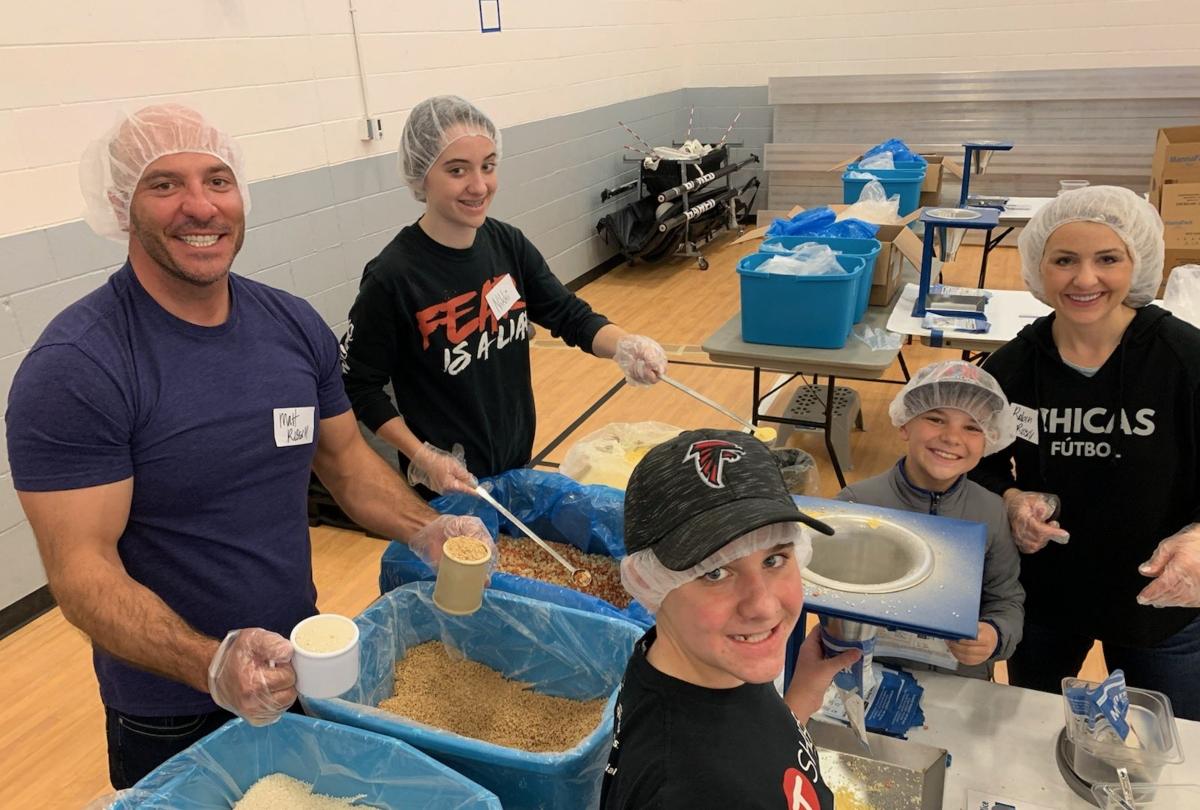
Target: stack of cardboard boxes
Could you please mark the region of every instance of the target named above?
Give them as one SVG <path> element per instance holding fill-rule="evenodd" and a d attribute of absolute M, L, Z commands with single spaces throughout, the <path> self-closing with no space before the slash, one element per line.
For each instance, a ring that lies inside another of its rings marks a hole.
<path fill-rule="evenodd" d="M 1159 129 L 1152 169 L 1150 200 L 1158 209 L 1164 221 L 1165 255 L 1164 273 L 1168 276 L 1171 269 L 1182 264 L 1200 264 L 1200 125 Z"/>

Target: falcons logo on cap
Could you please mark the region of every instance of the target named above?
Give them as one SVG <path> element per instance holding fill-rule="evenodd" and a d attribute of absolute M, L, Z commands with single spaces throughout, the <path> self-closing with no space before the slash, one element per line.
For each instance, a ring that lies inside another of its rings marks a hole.
<path fill-rule="evenodd" d="M 690 460 L 694 461 L 697 474 L 709 487 L 719 489 L 724 487 L 723 474 L 725 462 L 733 463 L 740 460 L 745 452 L 741 447 L 725 440 L 712 439 L 693 442 L 685 453 L 684 463 Z"/>

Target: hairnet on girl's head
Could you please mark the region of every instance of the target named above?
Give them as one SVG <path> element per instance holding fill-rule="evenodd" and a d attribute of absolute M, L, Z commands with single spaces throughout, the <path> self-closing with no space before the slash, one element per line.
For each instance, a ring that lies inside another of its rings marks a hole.
<path fill-rule="evenodd" d="M 98 235 L 124 242 L 127 238 L 130 206 L 137 184 L 148 166 L 161 157 L 182 153 L 209 154 L 224 162 L 234 174 L 246 213 L 250 212 L 250 200 L 241 149 L 231 136 L 208 123 L 199 112 L 178 103 L 163 103 L 145 107 L 133 113 L 121 112 L 117 122 L 105 135 L 87 146 L 79 166 L 81 190 L 86 204 L 85 220 Z"/>
<path fill-rule="evenodd" d="M 799 522 L 785 522 L 763 526 L 731 541 L 698 564 L 682 571 L 670 570 L 658 559 L 652 547 L 633 552 L 622 559 L 620 570 L 622 583 L 626 591 L 652 614 L 657 612 L 670 592 L 714 570 L 725 566 L 752 553 L 789 543 L 793 546 L 793 560 L 802 570 L 808 565 L 812 555 L 811 531 Z"/>
<path fill-rule="evenodd" d="M 979 367 L 961 360 L 955 360 L 928 365 L 917 372 L 889 405 L 889 415 L 894 426 L 901 427 L 922 414 L 937 408 L 949 408 L 962 411 L 973 417 L 983 430 L 985 439 L 984 455 L 989 455 L 1007 446 L 1016 438 L 1016 421 L 1002 388 L 991 374 Z"/>
<path fill-rule="evenodd" d="M 1125 244 L 1133 264 L 1132 284 L 1124 303 L 1135 309 L 1153 301 L 1162 280 L 1164 255 L 1163 223 L 1158 213 L 1148 201 L 1129 189 L 1113 186 L 1090 186 L 1061 194 L 1040 210 L 1023 229 L 1018 241 L 1022 267 L 1022 278 L 1028 290 L 1040 300 L 1052 306 L 1052 302 L 1046 300 L 1041 275 L 1041 264 L 1048 238 L 1061 226 L 1075 222 L 1096 222 L 1110 227 Z"/>
<path fill-rule="evenodd" d="M 468 101 L 458 96 L 446 95 L 432 97 L 420 102 L 411 110 L 402 132 L 399 147 L 399 163 L 401 175 L 417 200 L 425 202 L 424 179 L 443 151 L 453 142 L 463 137 L 482 136 L 491 140 L 495 146 L 496 159 L 501 158 L 501 134 L 489 117 Z"/>

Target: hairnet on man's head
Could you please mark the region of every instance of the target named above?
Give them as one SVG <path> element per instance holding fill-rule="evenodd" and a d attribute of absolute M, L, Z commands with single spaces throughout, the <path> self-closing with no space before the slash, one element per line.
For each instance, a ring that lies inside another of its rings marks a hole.
<path fill-rule="evenodd" d="M 1007 446 L 1016 438 L 1016 421 L 1002 388 L 991 374 L 979 367 L 961 360 L 955 360 L 928 365 L 917 372 L 889 405 L 889 415 L 894 426 L 902 427 L 922 414 L 938 408 L 956 409 L 967 413 L 980 425 L 985 437 L 984 455 L 989 455 Z"/>
<path fill-rule="evenodd" d="M 399 147 L 399 163 L 401 175 L 417 200 L 425 202 L 424 179 L 444 150 L 453 142 L 463 137 L 482 136 L 493 141 L 497 160 L 501 153 L 501 137 L 499 131 L 489 117 L 468 101 L 458 96 L 445 95 L 428 98 L 419 103 L 411 110 L 402 132 Z"/>
<path fill-rule="evenodd" d="M 1090 186 L 1060 194 L 1036 213 L 1024 228 L 1018 240 L 1023 280 L 1029 291 L 1040 300 L 1052 306 L 1046 298 L 1041 276 L 1041 265 L 1047 241 L 1058 227 L 1075 222 L 1094 222 L 1110 227 L 1126 245 L 1133 267 L 1132 284 L 1124 303 L 1135 309 L 1153 301 L 1162 282 L 1164 254 L 1163 221 L 1151 204 L 1130 189 L 1113 186 Z"/>
<path fill-rule="evenodd" d="M 79 167 L 81 189 L 86 205 L 85 220 L 97 234 L 120 241 L 126 241 L 129 224 L 129 212 L 135 189 L 147 167 L 163 156 L 182 153 L 195 153 L 212 155 L 226 164 L 234 174 L 246 213 L 250 212 L 250 199 L 241 149 L 231 136 L 213 126 L 198 111 L 177 103 L 163 103 L 145 107 L 133 113 L 121 112 L 116 124 L 102 137 L 90 144 L 85 151 Z"/>

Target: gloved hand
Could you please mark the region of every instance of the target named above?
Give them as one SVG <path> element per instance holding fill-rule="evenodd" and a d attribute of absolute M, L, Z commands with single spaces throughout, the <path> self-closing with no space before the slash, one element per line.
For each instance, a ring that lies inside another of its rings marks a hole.
<path fill-rule="evenodd" d="M 1010 494 L 1006 494 L 1004 498 L 1013 537 L 1020 551 L 1026 554 L 1034 553 L 1045 547 L 1048 542 L 1066 543 L 1069 539 L 1069 533 L 1062 529 L 1057 520 L 1050 520 L 1058 510 L 1060 503 L 1058 496 L 1050 493 L 1010 490 Z"/>
<path fill-rule="evenodd" d="M 450 492 L 472 493 L 478 482 L 465 466 L 465 453 L 461 444 L 455 443 L 452 447 L 452 452 L 448 453 L 425 441 L 422 447 L 411 458 L 408 470 L 408 483 L 413 486 L 422 485 L 439 494 Z"/>
<path fill-rule="evenodd" d="M 793 676 L 784 698 L 798 721 L 806 724 L 809 718 L 822 704 L 825 692 L 839 671 L 848 669 L 863 656 L 861 650 L 856 649 L 848 650 L 830 658 L 825 658 L 820 639 L 820 632 L 814 628 L 804 639 L 797 654 Z"/>
<path fill-rule="evenodd" d="M 989 659 L 995 651 L 999 640 L 996 628 L 988 622 L 979 621 L 976 639 L 967 639 L 947 641 L 948 648 L 956 660 L 965 665 L 975 665 L 983 663 Z"/>
<path fill-rule="evenodd" d="M 436 569 L 443 555 L 443 545 L 446 540 L 455 536 L 467 536 L 476 538 L 484 542 L 491 551 L 491 567 L 495 566 L 498 557 L 493 539 L 482 521 L 475 516 L 440 515 L 419 531 L 408 543 L 411 550 L 427 564 Z"/>
<path fill-rule="evenodd" d="M 630 384 L 646 386 L 656 383 L 667 370 L 667 358 L 661 346 L 651 338 L 640 335 L 627 334 L 618 339 L 615 350 L 614 359 Z"/>
<path fill-rule="evenodd" d="M 296 700 L 295 673 L 291 665 L 293 649 L 289 641 L 276 633 L 260 628 L 247 628 L 230 631 L 220 645 L 208 668 L 209 692 L 215 703 L 256 726 L 270 725 Z"/>
<path fill-rule="evenodd" d="M 1200 524 L 1193 523 L 1161 542 L 1150 559 L 1139 567 L 1139 573 L 1156 578 L 1137 595 L 1138 604 L 1158 607 L 1200 607 Z"/>

